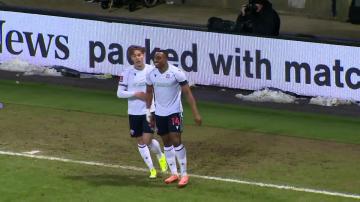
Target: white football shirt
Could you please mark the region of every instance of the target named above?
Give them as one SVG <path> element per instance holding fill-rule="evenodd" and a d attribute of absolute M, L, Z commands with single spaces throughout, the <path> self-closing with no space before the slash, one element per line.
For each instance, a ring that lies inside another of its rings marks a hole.
<path fill-rule="evenodd" d="M 137 92 L 146 92 L 146 76 L 154 67 L 146 64 L 145 65 L 144 69 L 140 70 L 135 69 L 133 66 L 128 68 L 121 73 L 120 78 L 119 84 L 119 88 L 121 87 L 125 88 L 126 91 L 134 93 Z M 142 115 L 146 114 L 146 102 L 137 98 L 133 97 L 129 97 L 131 98 L 128 98 L 128 114 L 131 115 Z"/>
<path fill-rule="evenodd" d="M 147 78 L 147 84 L 153 86 L 154 90 L 155 110 L 155 114 L 159 116 L 166 116 L 170 115 L 174 113 L 179 113 L 183 111 L 181 100 L 181 89 L 180 84 L 185 84 L 187 81 L 184 72 L 180 69 L 168 63 L 169 67 L 164 73 L 160 73 L 157 68 L 152 68 L 154 69 L 148 73 Z"/>

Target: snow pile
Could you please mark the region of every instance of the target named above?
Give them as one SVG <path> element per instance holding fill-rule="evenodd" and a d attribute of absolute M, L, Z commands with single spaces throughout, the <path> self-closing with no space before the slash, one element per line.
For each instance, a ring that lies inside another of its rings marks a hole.
<path fill-rule="evenodd" d="M 34 65 L 32 65 L 24 61 L 18 60 L 20 59 L 17 59 L 13 60 L 7 61 L 1 64 L 0 65 L 0 70 L 10 71 L 17 72 L 26 72 L 36 70 L 38 67 Z"/>
<path fill-rule="evenodd" d="M 275 90 L 267 88 L 265 88 L 265 89 L 257 91 L 255 91 L 251 94 L 248 95 L 236 94 L 235 97 L 245 101 L 260 102 L 265 102 L 284 103 L 306 103 L 315 105 L 326 106 L 334 106 L 345 105 L 358 104 L 360 107 L 360 103 L 354 102 L 356 101 L 337 99 L 339 98 L 323 97 L 314 97 L 309 100 L 309 102 L 306 102 L 307 98 L 299 98 L 296 97 L 285 93 L 280 90 L 276 89 Z"/>
<path fill-rule="evenodd" d="M 38 68 L 40 69 L 24 72 L 24 74 L 22 75 L 27 76 L 35 75 L 46 76 L 62 76 L 61 72 L 57 72 L 55 69 L 51 68 Z"/>
<path fill-rule="evenodd" d="M 289 95 L 280 91 L 275 90 L 271 90 L 267 88 L 262 90 L 261 90 L 253 92 L 253 93 L 248 95 L 236 94 L 235 97 L 245 101 L 262 102 L 266 102 L 285 103 L 295 103 L 297 97 Z"/>
<path fill-rule="evenodd" d="M 192 87 L 196 87 L 196 86 L 195 82 L 189 79 L 188 82 L 189 86 Z"/>
<path fill-rule="evenodd" d="M 112 78 L 112 75 L 110 74 L 80 74 L 80 78 L 84 78 L 85 79 L 89 78 L 102 79 L 108 79 Z"/>
<path fill-rule="evenodd" d="M 320 96 L 318 97 L 311 98 L 309 104 L 325 106 L 332 106 L 345 105 L 349 105 L 354 103 L 353 101 L 347 100 L 342 100 L 337 98 L 323 97 Z"/>
<path fill-rule="evenodd" d="M 17 72 L 24 72 L 24 76 L 34 75 L 51 76 L 62 76 L 60 72 L 58 72 L 54 69 L 50 67 L 37 66 L 32 64 L 30 64 L 24 61 L 18 60 L 20 59 L 14 59 L 16 60 L 7 61 L 1 64 L 0 65 L 0 70 L 10 71 Z"/>
<path fill-rule="evenodd" d="M 23 72 L 22 76 L 30 76 L 34 75 L 47 76 L 64 76 L 75 77 L 86 78 L 105 79 L 109 79 L 113 77 L 111 74 L 100 74 L 82 73 L 74 69 L 69 68 L 62 66 L 40 66 L 34 65 L 24 61 L 18 59 L 14 59 L 16 60 L 7 61 L 1 64 L 0 65 L 0 70 L 16 72 Z M 18 77 L 21 74 L 17 74 Z"/>

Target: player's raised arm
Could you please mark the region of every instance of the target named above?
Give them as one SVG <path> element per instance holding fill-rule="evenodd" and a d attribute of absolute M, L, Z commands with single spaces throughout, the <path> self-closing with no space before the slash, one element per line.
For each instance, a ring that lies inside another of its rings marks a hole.
<path fill-rule="evenodd" d="M 199 112 L 197 108 L 197 106 L 195 98 L 194 98 L 190 88 L 188 84 L 186 84 L 181 86 L 182 90 L 182 91 L 186 96 L 188 102 L 191 108 L 194 118 L 195 123 L 200 126 L 202 124 L 202 120 Z"/>

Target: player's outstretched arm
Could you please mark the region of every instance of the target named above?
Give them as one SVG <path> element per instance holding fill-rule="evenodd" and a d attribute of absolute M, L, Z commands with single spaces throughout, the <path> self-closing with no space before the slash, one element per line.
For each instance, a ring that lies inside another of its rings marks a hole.
<path fill-rule="evenodd" d="M 194 97 L 188 84 L 186 84 L 181 86 L 183 94 L 185 94 L 188 102 L 191 108 L 194 118 L 195 123 L 200 126 L 202 123 L 202 119 L 197 108 L 196 102 Z"/>

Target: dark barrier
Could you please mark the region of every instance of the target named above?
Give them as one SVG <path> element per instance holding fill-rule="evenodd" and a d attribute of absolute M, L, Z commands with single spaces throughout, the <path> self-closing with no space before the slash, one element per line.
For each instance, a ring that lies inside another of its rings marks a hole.
<path fill-rule="evenodd" d="M 130 18 L 111 16 L 105 16 L 93 14 L 83 14 L 70 12 L 66 12 L 54 10 L 44 10 L 14 6 L 0 5 L 0 10 L 6 11 L 10 11 L 26 13 L 37 14 L 52 16 L 65 17 L 71 18 L 91 20 L 107 22 L 115 22 L 120 23 L 140 25 L 149 26 L 170 28 L 177 29 L 190 30 L 208 32 L 207 26 L 206 24 L 202 25 L 181 23 L 175 22 L 164 21 L 154 20 L 147 19 L 147 20 L 142 19 Z M 352 46 L 360 47 L 360 39 L 358 40 L 338 38 L 327 37 L 321 36 L 308 35 L 299 33 L 280 33 L 280 36 L 276 37 L 264 36 L 253 35 L 247 34 L 242 34 L 230 33 L 233 35 L 256 36 L 266 38 L 273 38 L 289 40 L 298 41 L 329 44 L 341 45 Z"/>

